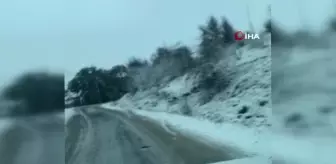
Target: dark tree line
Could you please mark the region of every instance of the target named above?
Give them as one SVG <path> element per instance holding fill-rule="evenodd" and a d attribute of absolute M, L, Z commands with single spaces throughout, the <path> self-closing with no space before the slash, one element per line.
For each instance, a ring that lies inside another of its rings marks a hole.
<path fill-rule="evenodd" d="M 125 66 L 119 65 L 108 70 L 102 69 L 95 67 L 88 67 L 81 69 L 69 83 L 68 88 L 69 91 L 77 94 L 77 96 L 72 98 L 74 106 L 91 104 L 102 103 L 109 101 L 113 101 L 119 99 L 123 95 L 128 92 L 130 88 L 129 83 L 129 78 L 127 70 Z"/>

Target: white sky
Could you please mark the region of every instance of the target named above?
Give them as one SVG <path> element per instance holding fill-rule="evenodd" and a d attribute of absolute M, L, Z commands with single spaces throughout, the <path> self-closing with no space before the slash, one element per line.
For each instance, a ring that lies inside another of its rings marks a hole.
<path fill-rule="evenodd" d="M 213 0 L 209 1 L 199 0 L 140 0 L 49 0 L 9 0 L 0 2 L 0 81 L 6 81 L 24 70 L 36 68 L 47 68 L 65 71 L 66 75 L 72 75 L 82 67 L 92 65 L 109 68 L 116 64 L 122 64 L 132 56 L 147 58 L 159 46 L 163 44 L 173 44 L 179 41 L 192 45 L 197 44 L 198 26 L 203 23 L 209 15 L 226 16 L 237 29 L 247 29 L 246 2 L 250 5 L 251 18 L 256 28 L 260 29 L 267 16 L 267 4 L 272 3 L 273 18 L 287 27 L 300 27 L 300 20 L 307 20 L 313 24 L 318 24 L 322 17 L 326 16 L 330 10 L 330 0 L 305 0 L 306 4 L 301 10 L 305 18 L 300 18 L 298 8 L 299 0 L 249 0 Z"/>

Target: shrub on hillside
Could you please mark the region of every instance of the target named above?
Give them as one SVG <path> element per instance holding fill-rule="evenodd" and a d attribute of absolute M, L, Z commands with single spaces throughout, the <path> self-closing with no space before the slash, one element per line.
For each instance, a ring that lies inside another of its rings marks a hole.
<path fill-rule="evenodd" d="M 191 107 L 189 106 L 187 98 L 185 96 L 184 101 L 180 110 L 181 114 L 185 116 L 192 116 L 193 113 Z"/>
<path fill-rule="evenodd" d="M 222 91 L 228 87 L 231 81 L 229 76 L 228 75 L 228 70 L 218 68 L 217 65 L 210 63 L 201 66 L 199 74 L 198 84 L 198 88 L 201 90 L 202 94 L 201 100 L 202 104 L 209 102 L 216 94 Z"/>
<path fill-rule="evenodd" d="M 153 83 L 152 84 L 154 85 L 163 84 L 170 81 L 175 78 L 183 75 L 196 65 L 192 56 L 192 52 L 189 47 L 181 45 L 179 45 L 175 47 L 159 47 L 156 52 L 156 53 L 153 54 L 152 59 L 151 71 L 149 72 L 151 75 L 150 79 Z"/>
<path fill-rule="evenodd" d="M 146 60 L 145 60 L 138 58 L 133 57 L 130 59 L 129 60 L 126 65 L 128 69 L 129 68 L 141 68 L 149 65 L 149 62 Z"/>
<path fill-rule="evenodd" d="M 148 61 L 133 57 L 133 58 L 130 59 L 126 65 L 127 65 L 129 77 L 130 77 L 130 92 L 133 94 L 140 89 L 144 89 L 147 88 L 149 83 L 148 82 L 151 67 Z"/>

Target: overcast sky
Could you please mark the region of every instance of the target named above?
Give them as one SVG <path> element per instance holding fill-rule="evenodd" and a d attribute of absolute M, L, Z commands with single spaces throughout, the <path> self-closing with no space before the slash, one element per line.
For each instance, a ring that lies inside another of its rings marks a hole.
<path fill-rule="evenodd" d="M 0 2 L 0 81 L 6 81 L 24 70 L 39 68 L 46 68 L 63 71 L 68 75 L 72 75 L 82 67 L 92 65 L 108 68 L 116 64 L 122 64 L 132 56 L 147 58 L 154 51 L 156 47 L 165 44 L 173 44 L 180 41 L 194 46 L 197 41 L 198 31 L 197 26 L 203 23 L 209 15 L 224 16 L 238 29 L 247 29 L 246 1 L 250 9 L 251 17 L 255 27 L 259 30 L 267 17 L 267 7 L 271 0 L 159 0 L 37 0 L 8 0 Z M 315 0 L 305 0 L 306 4 L 301 8 L 298 0 L 272 0 L 272 12 L 277 21 L 290 28 L 301 26 L 300 21 L 309 20 L 313 24 L 317 24 L 330 13 L 331 0 L 319 0 L 317 5 Z M 307 15 L 303 19 L 301 15 Z"/>

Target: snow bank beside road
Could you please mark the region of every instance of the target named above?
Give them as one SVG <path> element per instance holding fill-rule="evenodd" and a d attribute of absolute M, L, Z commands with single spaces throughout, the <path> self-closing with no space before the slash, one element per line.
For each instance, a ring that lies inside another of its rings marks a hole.
<path fill-rule="evenodd" d="M 198 120 L 194 118 L 186 117 L 178 115 L 164 113 L 162 112 L 156 112 L 136 111 L 136 115 L 137 114 L 145 118 L 150 119 L 159 123 L 163 121 L 166 123 L 164 125 L 169 127 L 169 129 L 182 134 L 189 137 L 199 140 L 215 147 L 231 147 L 237 149 L 237 151 L 240 151 L 247 155 L 252 155 L 269 150 L 269 142 L 267 132 L 262 132 L 255 129 L 249 128 L 242 126 L 231 124 L 213 124 L 212 122 L 205 120 Z"/>
<path fill-rule="evenodd" d="M 212 164 L 270 164 L 272 163 L 271 159 L 270 159 L 264 157 L 258 156 L 256 157 L 246 158 L 234 160 L 221 162 L 211 163 Z"/>
<path fill-rule="evenodd" d="M 65 123 L 67 123 L 69 119 L 77 113 L 74 109 L 75 108 L 66 108 L 64 114 Z"/>
<path fill-rule="evenodd" d="M 173 133 L 171 132 L 182 134 L 187 137 L 195 139 L 214 147 L 229 147 L 241 154 L 246 154 L 247 156 L 256 154 L 259 151 L 255 151 L 262 149 L 266 150 L 268 148 L 268 144 L 264 144 L 264 142 L 267 142 L 267 135 L 259 135 L 263 133 L 257 131 L 253 129 L 242 126 L 230 124 L 214 124 L 207 120 L 200 120 L 193 118 L 172 114 L 168 114 L 163 112 L 154 112 L 134 110 L 125 110 L 125 112 L 131 113 L 137 116 L 140 116 L 144 119 L 148 119 L 157 124 L 161 125 L 163 129 L 169 129 L 168 133 Z M 108 108 L 112 110 L 115 108 L 106 104 L 101 106 L 104 108 Z"/>
<path fill-rule="evenodd" d="M 336 143 L 334 138 L 318 138 L 296 137 L 273 133 L 268 131 L 258 131 L 255 129 L 248 128 L 241 126 L 230 124 L 220 124 L 216 125 L 207 121 L 202 121 L 191 118 L 163 113 L 154 113 L 139 111 L 138 114 L 151 119 L 158 121 L 164 120 L 172 130 L 182 133 L 190 137 L 193 137 L 213 145 L 214 146 L 229 146 L 234 147 L 252 155 L 254 154 L 268 157 L 272 157 L 276 160 L 281 160 L 292 163 L 303 164 L 314 164 L 318 163 L 323 164 L 334 164 L 334 157 L 333 150 L 336 150 Z"/>
<path fill-rule="evenodd" d="M 160 112 L 152 112 L 135 110 L 131 110 L 134 115 L 137 115 L 150 120 L 162 126 L 166 126 L 165 129 L 196 139 L 215 147 L 230 147 L 235 150 L 239 151 L 251 156 L 256 155 L 262 156 L 267 158 L 271 156 L 274 161 L 284 161 L 288 163 L 303 164 L 334 164 L 334 150 L 336 150 L 336 143 L 334 138 L 324 138 L 296 137 L 268 131 L 263 131 L 234 124 L 215 124 L 206 120 L 198 120 L 194 118 Z M 113 110 L 114 106 L 108 106 L 106 103 L 103 107 Z"/>
<path fill-rule="evenodd" d="M 12 126 L 12 120 L 4 118 L 1 118 L 0 121 L 0 137 L 2 133 L 3 132 L 9 127 L 10 127 L 11 124 Z"/>

